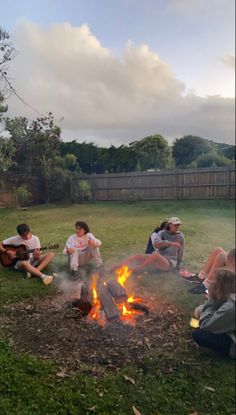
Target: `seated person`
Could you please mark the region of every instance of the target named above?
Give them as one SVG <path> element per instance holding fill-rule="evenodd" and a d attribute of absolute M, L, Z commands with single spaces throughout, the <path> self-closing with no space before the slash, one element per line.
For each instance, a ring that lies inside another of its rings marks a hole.
<path fill-rule="evenodd" d="M 17 225 L 17 229 L 18 235 L 11 237 L 0 242 L 0 252 L 6 252 L 4 245 L 12 245 L 14 246 L 25 245 L 26 249 L 35 250 L 29 254 L 29 260 L 18 260 L 14 261 L 15 251 L 9 249 L 7 251 L 8 256 L 13 259 L 14 269 L 21 271 L 26 271 L 27 276 L 29 279 L 32 275 L 40 278 L 45 285 L 49 285 L 53 280 L 53 276 L 49 275 L 45 275 L 42 271 L 52 260 L 54 256 L 54 253 L 50 252 L 42 256 L 40 250 L 41 246 L 39 238 L 31 233 L 29 226 L 25 223 Z"/>
<path fill-rule="evenodd" d="M 205 264 L 203 268 L 197 275 L 197 279 L 199 284 L 195 287 L 187 291 L 193 294 L 202 294 L 206 292 L 211 282 L 214 281 L 215 275 L 215 270 L 218 268 L 222 268 L 226 267 L 226 268 L 231 270 L 231 271 L 235 272 L 236 260 L 236 248 L 231 249 L 228 253 L 221 247 L 218 247 L 213 249 L 213 250 L 208 257 Z"/>
<path fill-rule="evenodd" d="M 182 223 L 180 219 L 176 217 L 171 217 L 168 221 L 166 228 L 161 230 L 157 233 L 154 232 L 151 236 L 152 242 L 155 250 L 150 254 L 138 254 L 131 257 L 124 261 L 115 267 L 116 269 L 123 265 L 127 265 L 131 264 L 131 268 L 132 272 L 138 272 L 144 268 L 151 266 L 158 270 L 167 272 L 171 270 L 179 268 L 183 259 L 184 247 L 184 237 L 183 233 L 179 231 L 179 228 Z"/>
<path fill-rule="evenodd" d="M 150 254 L 155 251 L 154 244 L 153 246 L 153 241 L 156 236 L 157 233 L 161 230 L 166 228 L 168 221 L 168 220 L 161 223 L 160 226 L 156 227 L 151 234 L 149 238 L 145 253 L 146 254 Z"/>
<path fill-rule="evenodd" d="M 87 223 L 82 221 L 76 221 L 75 226 L 76 232 L 67 239 L 65 247 L 63 253 L 69 256 L 71 276 L 80 277 L 79 266 L 87 264 L 94 259 L 96 267 L 99 268 L 102 264 L 102 260 L 99 248 L 102 244 L 100 240 L 95 238 L 93 234 L 89 230 Z"/>
<path fill-rule="evenodd" d="M 198 307 L 195 311 L 195 316 L 199 321 L 199 328 L 194 330 L 192 335 L 194 340 L 199 346 L 211 349 L 231 358 L 235 358 L 235 272 L 226 268 L 218 268 L 215 272 L 214 280 L 209 287 L 209 298 L 206 303 Z"/>

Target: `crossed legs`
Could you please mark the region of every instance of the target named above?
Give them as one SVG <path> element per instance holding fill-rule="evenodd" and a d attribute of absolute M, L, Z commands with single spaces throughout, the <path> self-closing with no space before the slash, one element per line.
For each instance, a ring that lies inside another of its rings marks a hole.
<path fill-rule="evenodd" d="M 19 268 L 26 271 L 33 275 L 37 277 L 41 277 L 42 273 L 42 270 L 46 268 L 48 264 L 52 261 L 54 257 L 54 253 L 53 252 L 49 252 L 49 253 L 45 255 L 41 255 L 39 258 L 39 262 L 37 266 L 36 267 L 32 265 L 29 261 L 20 261 Z"/>

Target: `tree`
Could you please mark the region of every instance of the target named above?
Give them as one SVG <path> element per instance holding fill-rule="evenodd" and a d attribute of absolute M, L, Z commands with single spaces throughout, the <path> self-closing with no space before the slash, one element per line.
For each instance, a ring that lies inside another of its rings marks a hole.
<path fill-rule="evenodd" d="M 4 105 L 4 98 L 2 94 L 1 93 L 0 91 L 0 123 L 2 120 L 2 114 L 8 111 L 6 110 L 8 109 L 7 105 Z"/>
<path fill-rule="evenodd" d="M 139 159 L 135 168 L 136 173 L 137 172 L 140 172 L 141 170 L 141 166 L 139 161 Z"/>
<path fill-rule="evenodd" d="M 17 201 L 19 206 L 21 206 L 21 207 L 30 205 L 30 204 L 32 200 L 32 195 L 30 191 L 28 189 L 26 185 L 20 185 L 16 190 Z"/>
<path fill-rule="evenodd" d="M 72 175 L 70 171 L 64 168 L 52 165 L 53 161 L 51 159 L 50 165 L 46 173 L 45 180 L 45 188 L 43 189 L 44 201 L 47 202 L 52 202 L 59 201 L 64 199 L 68 199 L 70 196 L 70 189 L 71 185 Z"/>
<path fill-rule="evenodd" d="M 236 158 L 236 150 L 235 152 L 236 146 L 234 145 L 221 144 L 218 149 L 218 152 L 219 154 L 224 156 L 231 160 L 235 160 Z"/>
<path fill-rule="evenodd" d="M 12 142 L 7 138 L 0 137 L 0 173 L 2 173 L 8 171 L 14 164 L 13 158 L 16 150 L 15 149 Z"/>
<path fill-rule="evenodd" d="M 44 201 L 49 201 L 52 193 L 52 180 L 55 184 L 55 178 L 59 176 L 59 171 L 55 172 L 55 168 L 58 167 L 58 158 L 60 155 L 60 128 L 54 124 L 53 114 L 49 113 L 48 117 L 38 118 L 31 122 L 22 117 L 13 119 L 6 119 L 6 128 L 10 135 L 10 138 L 16 150 L 14 160 L 16 164 L 13 170 L 18 178 L 20 182 L 27 183 L 31 181 L 41 194 L 41 199 Z M 65 182 L 64 178 L 61 183 Z"/>
<path fill-rule="evenodd" d="M 210 167 L 216 167 L 229 166 L 231 163 L 231 161 L 227 158 L 216 153 L 212 152 L 212 153 L 203 154 L 198 157 L 193 163 L 193 165 L 199 168 Z"/>
<path fill-rule="evenodd" d="M 10 41 L 10 37 L 7 31 L 5 31 L 0 25 L 0 93 L 1 97 L 5 99 L 7 97 L 8 97 L 11 92 L 15 92 L 8 77 L 9 62 L 16 56 L 16 51 L 14 47 L 12 42 Z"/>
<path fill-rule="evenodd" d="M 0 27 L 0 123 L 2 123 L 3 118 L 3 114 L 7 112 L 8 108 L 4 103 L 12 87 L 7 76 L 8 66 L 9 61 L 13 58 L 15 54 L 15 50 L 12 44 L 9 40 L 9 34 L 4 30 Z M 0 172 L 2 173 L 8 171 L 14 164 L 13 157 L 15 153 L 15 149 L 13 143 L 8 139 L 4 137 L 0 137 Z"/>
<path fill-rule="evenodd" d="M 142 170 L 146 170 L 152 168 L 156 169 L 164 168 L 168 167 L 171 160 L 171 150 L 169 146 L 167 141 L 160 135 L 152 135 L 154 136 L 149 136 L 137 141 L 130 143 L 130 147 L 136 150 L 138 157 Z"/>
<path fill-rule="evenodd" d="M 76 172 L 79 171 L 79 164 L 75 155 L 73 154 L 68 153 L 64 156 L 63 160 L 66 168 L 72 172 Z"/>
<path fill-rule="evenodd" d="M 92 198 L 91 188 L 89 182 L 86 180 L 80 180 L 76 179 L 78 180 L 73 181 L 71 196 L 72 201 L 74 202 L 78 202 L 82 203 L 82 202 L 91 200 Z"/>
<path fill-rule="evenodd" d="M 122 145 L 118 147 L 118 148 L 112 145 L 103 153 L 103 161 L 104 171 L 119 173 L 120 172 L 124 172 L 135 171 L 135 168 L 138 162 L 138 155 L 137 151 L 133 148 Z"/>
<path fill-rule="evenodd" d="M 185 167 L 189 165 L 199 156 L 203 154 L 211 152 L 212 148 L 210 144 L 206 139 L 199 137 L 188 135 L 174 141 L 172 152 L 173 157 L 175 160 L 177 167 Z"/>
<path fill-rule="evenodd" d="M 64 156 L 69 153 L 70 154 L 74 154 L 80 167 L 81 171 L 88 174 L 97 173 L 98 167 L 100 163 L 98 162 L 100 149 L 92 143 L 88 143 L 84 142 L 83 143 L 79 143 L 74 140 L 71 142 L 61 143 L 61 155 Z M 101 172 L 103 171 L 98 171 Z"/>
<path fill-rule="evenodd" d="M 28 136 L 28 132 L 29 124 L 28 120 L 24 117 L 17 117 L 13 119 L 6 118 L 4 119 L 5 123 L 5 129 L 10 136 L 10 140 L 15 149 L 15 152 L 13 160 L 14 162 L 14 168 L 13 170 L 17 176 L 28 176 L 32 175 L 32 164 L 31 155 L 29 154 L 28 141 L 29 143 Z"/>

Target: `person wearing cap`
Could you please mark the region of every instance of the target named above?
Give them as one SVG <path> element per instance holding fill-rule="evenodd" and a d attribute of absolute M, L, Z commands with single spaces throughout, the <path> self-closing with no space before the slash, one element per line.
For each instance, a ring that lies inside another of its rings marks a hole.
<path fill-rule="evenodd" d="M 155 255 L 157 256 L 155 264 L 156 268 L 165 271 L 176 269 L 180 267 L 183 260 L 184 248 L 184 235 L 179 229 L 182 222 L 178 217 L 172 217 L 168 219 L 168 223 L 165 229 L 159 231 L 153 240 L 153 245 L 157 251 Z"/>
<path fill-rule="evenodd" d="M 150 266 L 161 271 L 165 271 L 167 272 L 171 270 L 178 269 L 181 265 L 183 259 L 184 247 L 184 237 L 183 233 L 179 231 L 180 225 L 182 224 L 181 220 L 177 217 L 171 217 L 168 221 L 167 226 L 163 229 L 156 233 L 154 232 L 152 235 L 152 242 L 155 250 L 150 254 L 138 254 L 131 257 L 127 259 L 112 269 L 112 271 L 118 268 L 123 265 L 131 264 L 131 267 L 132 272 L 138 272 L 147 267 Z M 132 266 L 132 264 L 133 263 L 136 265 Z"/>

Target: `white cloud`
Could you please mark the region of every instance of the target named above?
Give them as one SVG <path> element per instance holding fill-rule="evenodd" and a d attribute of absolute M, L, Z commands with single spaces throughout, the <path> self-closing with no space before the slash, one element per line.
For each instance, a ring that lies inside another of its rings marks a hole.
<path fill-rule="evenodd" d="M 225 54 L 222 59 L 220 60 L 224 63 L 230 68 L 234 70 L 235 70 L 235 56 L 230 54 Z"/>
<path fill-rule="evenodd" d="M 91 32 L 87 24 L 75 28 L 67 23 L 54 25 L 46 29 L 24 20 L 19 26 L 15 34 L 17 50 L 21 51 L 11 66 L 14 86 L 24 100 L 43 113 L 52 111 L 56 118 L 65 117 L 62 125 L 63 137 L 69 139 L 75 138 L 91 141 L 101 145 L 126 143 L 150 134 L 160 133 L 171 138 L 185 134 L 195 134 L 220 141 L 231 141 L 234 136 L 234 101 L 231 97 L 226 99 L 216 96 L 203 98 L 195 95 L 186 95 L 184 83 L 176 79 L 169 65 L 160 59 L 158 55 L 150 51 L 147 45 L 134 46 L 130 41 L 126 44 L 122 60 L 116 58 L 105 48 Z M 14 97 L 9 102 L 9 115 L 23 115 L 33 118 L 37 116 Z"/>

